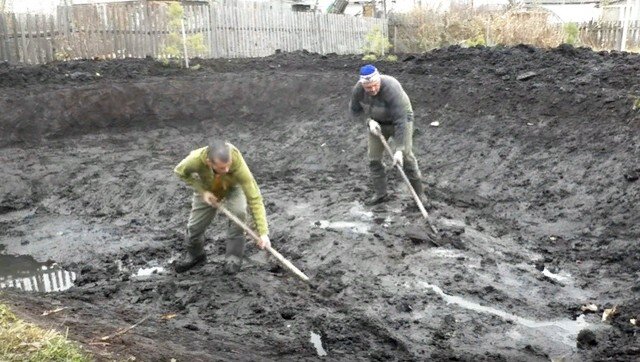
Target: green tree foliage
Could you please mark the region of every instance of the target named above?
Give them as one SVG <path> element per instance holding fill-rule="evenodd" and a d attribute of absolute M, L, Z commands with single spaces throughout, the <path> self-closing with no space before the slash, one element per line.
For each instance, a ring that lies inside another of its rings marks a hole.
<path fill-rule="evenodd" d="M 382 58 L 389 50 L 392 46 L 390 42 L 379 27 L 373 29 L 366 35 L 365 44 L 362 49 L 365 55 L 363 60 L 368 61 L 373 61 Z"/>
<path fill-rule="evenodd" d="M 563 25 L 565 35 L 564 39 L 564 43 L 568 44 L 575 45 L 578 43 L 579 39 L 579 29 L 576 23 L 567 23 Z"/>
<path fill-rule="evenodd" d="M 182 59 L 184 58 L 182 30 L 182 21 L 184 17 L 184 9 L 182 5 L 176 2 L 169 4 L 168 10 L 169 24 L 168 24 L 170 32 L 167 37 L 163 51 L 168 57 Z M 187 54 L 188 56 L 202 53 L 206 50 L 203 34 L 186 35 Z"/>

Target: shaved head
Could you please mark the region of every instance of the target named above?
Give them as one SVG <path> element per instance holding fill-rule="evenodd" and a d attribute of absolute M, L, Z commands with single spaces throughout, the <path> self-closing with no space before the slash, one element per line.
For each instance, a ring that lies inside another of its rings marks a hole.
<path fill-rule="evenodd" d="M 212 162 L 217 161 L 223 163 L 228 163 L 230 160 L 230 148 L 228 144 L 224 140 L 220 139 L 214 139 L 209 146 L 207 158 Z"/>

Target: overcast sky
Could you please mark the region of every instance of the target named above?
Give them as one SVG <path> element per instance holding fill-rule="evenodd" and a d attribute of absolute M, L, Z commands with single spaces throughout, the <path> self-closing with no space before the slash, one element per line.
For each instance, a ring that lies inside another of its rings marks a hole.
<path fill-rule="evenodd" d="M 58 0 L 9 0 L 6 2 L 11 2 L 12 4 L 13 11 L 19 13 L 29 12 L 48 13 L 53 13 L 55 8 L 61 2 Z"/>

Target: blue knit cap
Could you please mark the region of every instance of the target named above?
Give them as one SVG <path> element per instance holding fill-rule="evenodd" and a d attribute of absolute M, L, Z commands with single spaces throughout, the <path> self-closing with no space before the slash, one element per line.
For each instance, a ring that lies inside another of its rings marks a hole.
<path fill-rule="evenodd" d="M 362 66 L 360 69 L 360 82 L 363 83 L 368 83 L 378 81 L 380 78 L 380 74 L 376 68 L 376 67 L 370 64 L 369 64 Z"/>

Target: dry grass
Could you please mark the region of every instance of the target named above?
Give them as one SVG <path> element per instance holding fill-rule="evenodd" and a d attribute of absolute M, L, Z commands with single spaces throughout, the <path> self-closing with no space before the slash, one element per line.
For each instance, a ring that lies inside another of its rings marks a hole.
<path fill-rule="evenodd" d="M 452 7 L 449 11 L 443 12 L 433 9 L 418 8 L 407 14 L 397 16 L 390 25 L 391 38 L 396 40 L 395 52 L 422 52 L 437 48 L 453 45 L 473 46 L 478 45 L 506 45 L 529 44 L 541 47 L 552 47 L 561 44 L 565 37 L 564 31 L 561 26 L 549 23 L 549 14 L 541 11 L 537 12 L 506 11 L 485 11 L 475 10 L 468 7 Z"/>
<path fill-rule="evenodd" d="M 44 330 L 30 323 L 26 323 L 18 318 L 11 312 L 7 306 L 0 304 L 0 361 L 32 361 L 36 362 L 55 361 L 69 361 L 78 362 L 91 360 L 86 354 L 81 351 L 80 347 L 72 342 L 68 341 L 66 337 L 53 330 Z"/>
<path fill-rule="evenodd" d="M 508 45 L 527 44 L 543 47 L 553 47 L 557 46 L 563 42 L 565 37 L 564 31 L 560 26 L 549 23 L 548 14 L 543 12 L 527 13 L 508 12 L 491 19 L 490 32 L 487 36 L 490 42 L 494 44 Z"/>

